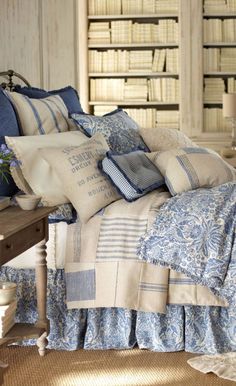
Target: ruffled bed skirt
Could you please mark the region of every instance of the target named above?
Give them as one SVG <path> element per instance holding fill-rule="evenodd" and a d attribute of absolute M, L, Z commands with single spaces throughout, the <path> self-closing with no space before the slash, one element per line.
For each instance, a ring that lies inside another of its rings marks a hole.
<path fill-rule="evenodd" d="M 89 349 L 129 349 L 138 344 L 139 348 L 162 352 L 178 351 L 183 350 L 194 353 L 212 354 L 232 351 L 236 351 L 236 310 L 217 307 L 189 306 L 168 306 L 166 315 L 156 313 L 138 312 L 120 308 L 101 308 L 81 310 L 67 310 L 65 299 L 65 275 L 62 269 L 55 270 L 49 269 L 48 274 L 48 293 L 47 314 L 50 321 L 49 348 L 63 350 L 75 350 L 80 348 Z M 16 321 L 34 323 L 37 318 L 35 278 L 35 269 L 16 269 L 8 267 L 2 267 L 0 273 L 0 279 L 16 282 L 18 287 L 17 291 L 18 303 Z M 32 344 L 31 340 L 26 344 Z"/>

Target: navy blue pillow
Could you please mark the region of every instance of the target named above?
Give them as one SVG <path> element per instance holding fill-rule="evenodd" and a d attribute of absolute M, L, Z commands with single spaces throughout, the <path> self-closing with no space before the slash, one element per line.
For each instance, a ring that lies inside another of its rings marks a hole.
<path fill-rule="evenodd" d="M 0 145 L 5 143 L 4 136 L 19 136 L 20 134 L 16 116 L 12 105 L 8 98 L 5 95 L 2 88 L 0 86 Z M 11 196 L 15 194 L 18 190 L 18 189 L 10 175 L 8 179 L 10 183 L 8 183 L 0 177 L 0 196 Z"/>
<path fill-rule="evenodd" d="M 40 99 L 47 97 L 51 95 L 59 95 L 63 100 L 68 110 L 69 114 L 76 113 L 83 113 L 78 94 L 76 90 L 73 87 L 69 86 L 66 87 L 61 89 L 49 91 L 45 91 L 45 90 L 33 87 L 22 87 L 18 85 L 17 85 L 14 90 L 15 91 L 21 94 L 28 96 L 29 98 Z"/>

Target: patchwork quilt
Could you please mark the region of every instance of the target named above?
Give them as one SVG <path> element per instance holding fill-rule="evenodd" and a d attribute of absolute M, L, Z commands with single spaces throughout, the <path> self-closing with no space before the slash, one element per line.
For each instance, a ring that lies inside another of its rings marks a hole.
<path fill-rule="evenodd" d="M 166 313 L 166 304 L 181 304 L 227 306 L 227 302 L 220 299 L 204 286 L 196 284 L 193 280 L 182 273 L 173 271 L 167 268 L 141 261 L 137 252 L 139 241 L 152 227 L 154 221 L 162 206 L 170 197 L 169 193 L 160 188 L 133 202 L 128 202 L 122 199 L 111 204 L 92 218 L 85 224 L 77 222 L 69 226 L 65 269 L 66 275 L 67 308 L 80 308 L 118 307 L 151 312 Z"/>

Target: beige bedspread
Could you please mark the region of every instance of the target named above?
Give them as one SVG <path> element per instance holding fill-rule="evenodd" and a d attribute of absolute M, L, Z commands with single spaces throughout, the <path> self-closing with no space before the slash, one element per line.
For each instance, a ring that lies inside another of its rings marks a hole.
<path fill-rule="evenodd" d="M 85 225 L 78 222 L 69 226 L 68 231 L 66 262 L 65 268 L 66 272 L 67 304 L 68 308 L 120 307 L 136 310 L 165 313 L 166 304 L 179 304 L 227 306 L 225 302 L 213 295 L 206 287 L 195 285 L 191 279 L 181 274 L 168 269 L 140 261 L 136 252 L 139 239 L 151 226 L 157 214 L 159 207 L 170 197 L 168 192 L 159 189 L 131 203 L 122 199 L 111 204 L 102 212 L 93 217 Z"/>

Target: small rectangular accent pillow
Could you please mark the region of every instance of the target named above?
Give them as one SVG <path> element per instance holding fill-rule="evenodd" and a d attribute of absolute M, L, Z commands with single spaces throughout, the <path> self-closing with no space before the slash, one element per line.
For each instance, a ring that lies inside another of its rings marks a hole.
<path fill-rule="evenodd" d="M 101 117 L 87 114 L 72 114 L 71 116 L 76 123 L 89 135 L 91 136 L 98 132 L 103 134 L 111 150 L 117 153 L 121 154 L 130 152 L 136 150 L 140 150 L 149 151 L 149 150 L 143 141 L 138 131 L 139 128 L 136 122 L 125 112 L 121 109 L 117 109 Z"/>
<path fill-rule="evenodd" d="M 198 147 L 198 145 L 196 144 L 182 132 L 176 129 L 162 128 L 140 128 L 139 132 L 151 152 L 168 150 L 173 148 L 192 147 Z"/>
<path fill-rule="evenodd" d="M 166 184 L 173 196 L 180 193 L 202 187 L 209 188 L 223 184 L 230 181 L 236 181 L 236 170 L 225 162 L 217 153 L 212 150 L 198 147 L 199 148 L 187 148 L 173 149 L 168 151 L 156 153 L 156 157 L 152 157 L 152 160 L 165 177 Z"/>
<path fill-rule="evenodd" d="M 121 198 L 106 176 L 98 169 L 98 163 L 105 155 L 109 148 L 102 134 L 98 133 L 80 146 L 64 146 L 60 148 L 40 149 L 41 154 L 56 173 L 62 184 L 64 194 L 70 201 L 78 213 L 81 222 L 86 222 L 98 211 L 114 201 Z"/>
<path fill-rule="evenodd" d="M 21 163 L 20 167 L 16 168 L 12 168 L 11 173 L 18 187 L 26 193 L 33 193 L 42 196 L 42 202 L 45 206 L 58 205 L 69 202 L 68 198 L 64 194 L 62 190 L 62 184 L 56 173 L 54 171 L 44 159 L 39 151 L 39 148 L 56 148 L 64 146 L 78 146 L 87 140 L 87 137 L 79 131 L 72 131 L 63 133 L 43 135 L 34 136 L 6 137 L 6 141 L 9 147 L 11 147 L 17 158 Z"/>
<path fill-rule="evenodd" d="M 76 130 L 75 124 L 68 118 L 68 111 L 63 101 L 60 96 L 54 95 L 41 99 L 33 99 L 15 92 L 6 92 L 14 106 L 20 121 L 21 128 L 23 135 L 31 135 L 46 134 L 62 132 L 73 130 Z"/>
<path fill-rule="evenodd" d="M 123 197 L 128 201 L 132 201 L 165 184 L 165 180 L 157 168 L 147 157 L 143 151 L 136 151 L 127 154 L 117 155 L 108 152 L 105 158 L 101 161 L 100 166 L 104 172 L 111 180 Z"/>
<path fill-rule="evenodd" d="M 39 99 L 43 98 L 48 97 L 51 95 L 59 95 L 63 100 L 70 114 L 75 113 L 83 113 L 83 111 L 80 102 L 79 96 L 76 90 L 72 86 L 68 86 L 60 89 L 48 91 L 39 88 L 33 87 L 21 87 L 20 85 L 16 85 L 14 89 L 16 92 L 27 96 L 30 98 Z"/>

